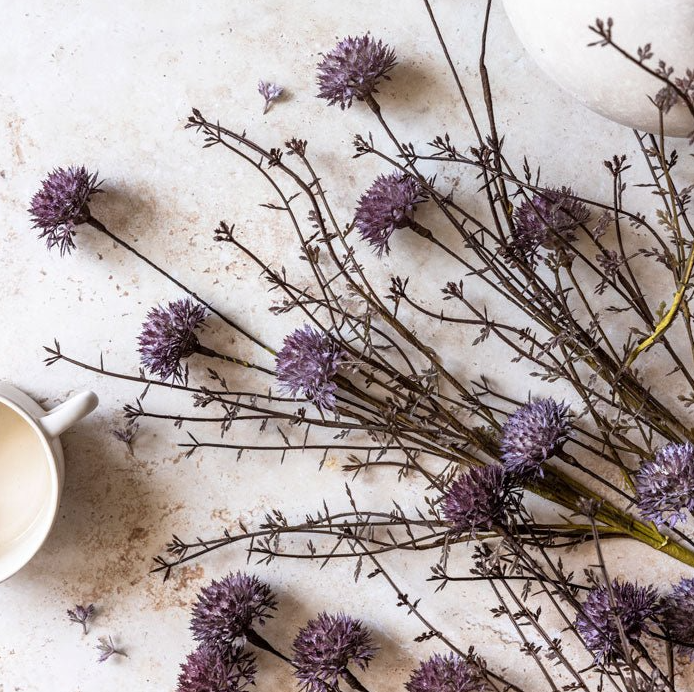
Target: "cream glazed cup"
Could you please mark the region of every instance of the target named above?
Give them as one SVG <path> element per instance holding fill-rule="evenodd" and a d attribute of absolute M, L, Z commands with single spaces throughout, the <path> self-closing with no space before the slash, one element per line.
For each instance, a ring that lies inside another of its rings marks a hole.
<path fill-rule="evenodd" d="M 78 394 L 47 412 L 29 396 L 7 383 L 0 382 L 0 582 L 6 580 L 29 562 L 43 545 L 53 526 L 58 512 L 65 476 L 63 451 L 59 436 L 67 429 L 94 410 L 98 404 L 97 395 L 89 391 Z"/>

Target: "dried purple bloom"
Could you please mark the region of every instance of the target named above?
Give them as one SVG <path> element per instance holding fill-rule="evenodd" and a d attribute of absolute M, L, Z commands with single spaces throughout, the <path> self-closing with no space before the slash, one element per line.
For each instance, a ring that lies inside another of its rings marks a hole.
<path fill-rule="evenodd" d="M 526 404 L 515 411 L 504 424 L 500 446 L 502 460 L 507 471 L 520 475 L 528 474 L 543 476 L 542 464 L 550 457 L 558 451 L 571 434 L 571 426 L 569 408 L 563 402 L 558 404 L 551 397 Z"/>
<path fill-rule="evenodd" d="M 240 650 L 230 649 L 223 650 L 217 647 L 202 644 L 192 653 L 188 655 L 185 663 L 181 665 L 181 672 L 178 679 L 177 692 L 239 692 L 254 684 L 257 669 L 254 655 Z"/>
<path fill-rule="evenodd" d="M 265 100 L 265 102 L 263 114 L 266 114 L 269 110 L 274 101 L 280 98 L 284 90 L 283 87 L 271 82 L 267 82 L 260 80 L 258 84 L 258 91 Z"/>
<path fill-rule="evenodd" d="M 117 439 L 125 444 L 130 454 L 133 453 L 132 443 L 139 429 L 139 423 L 133 420 L 129 420 L 126 425 L 120 428 L 115 428 L 111 430 L 112 435 Z"/>
<path fill-rule="evenodd" d="M 663 622 L 668 633 L 676 642 L 680 652 L 694 659 L 694 578 L 682 578 L 669 595 L 664 598 L 663 605 Z"/>
<path fill-rule="evenodd" d="M 623 656 L 618 622 L 620 623 L 627 641 L 631 643 L 637 642 L 646 628 L 649 620 L 653 620 L 660 612 L 658 592 L 652 586 L 642 587 L 629 582 L 620 583 L 616 579 L 612 583 L 612 591 L 614 596 L 615 608 L 611 607 L 607 586 L 594 587 L 589 593 L 583 605 L 583 611 L 576 616 L 575 626 L 585 641 L 587 648 L 594 653 L 596 662 L 604 660 L 610 661 Z"/>
<path fill-rule="evenodd" d="M 85 635 L 88 631 L 87 623 L 93 618 L 95 611 L 95 606 L 91 604 L 87 606 L 76 605 L 74 610 L 68 609 L 67 614 L 70 621 L 81 625 Z"/>
<path fill-rule="evenodd" d="M 276 598 L 270 587 L 253 576 L 239 572 L 231 574 L 219 581 L 213 580 L 210 585 L 202 589 L 193 608 L 191 620 L 191 629 L 196 640 L 218 647 L 237 647 L 245 642 L 246 635 L 256 621 L 262 625 L 268 617 L 272 617 L 270 611 L 276 609 Z"/>
<path fill-rule="evenodd" d="M 679 521 L 685 522 L 687 518 L 686 511 L 694 512 L 694 445 L 688 442 L 683 444 L 670 443 L 659 450 L 654 460 L 642 464 L 636 475 L 635 482 L 637 494 L 637 505 L 643 517 L 660 525 L 666 524 L 673 528 Z"/>
<path fill-rule="evenodd" d="M 485 681 L 478 666 L 472 664 L 460 657 L 452 653 L 446 656 L 435 654 L 427 660 L 420 663 L 419 667 L 413 671 L 405 687 L 408 692 L 486 692 L 491 688 Z"/>
<path fill-rule="evenodd" d="M 478 530 L 490 531 L 495 525 L 504 524 L 506 520 L 505 504 L 508 494 L 505 469 L 498 464 L 481 467 L 473 467 L 466 473 L 455 480 L 444 494 L 442 503 L 444 516 L 453 526 L 452 531 L 457 534 L 469 532 L 474 537 Z"/>
<path fill-rule="evenodd" d="M 194 330 L 204 325 L 207 309 L 189 298 L 171 302 L 165 307 L 161 305 L 150 309 L 138 339 L 142 365 L 163 380 L 172 378 L 174 382 L 185 380 L 181 361 L 194 353 L 200 344 Z"/>
<path fill-rule="evenodd" d="M 75 248 L 73 238 L 75 226 L 85 223 L 89 217 L 88 203 L 92 194 L 99 192 L 96 174 L 90 174 L 85 167 L 56 168 L 42 181 L 40 190 L 33 195 L 29 211 L 32 216 L 33 227 L 41 229 L 40 238 L 45 238 L 48 249 L 58 246 L 61 256 Z"/>
<path fill-rule="evenodd" d="M 411 176 L 396 172 L 379 176 L 359 200 L 355 215 L 355 223 L 362 238 L 372 246 L 380 257 L 384 251 L 389 253 L 389 239 L 395 230 L 409 226 L 417 204 L 426 200 L 426 196 L 419 182 Z"/>
<path fill-rule="evenodd" d="M 99 637 L 99 643 L 96 648 L 100 653 L 98 660 L 99 663 L 104 662 L 114 655 L 126 657 L 128 656 L 121 650 L 117 649 L 114 644 L 112 637 L 110 635 L 107 637 Z"/>
<path fill-rule="evenodd" d="M 337 386 L 334 381 L 338 368 L 344 361 L 346 354 L 337 342 L 328 335 L 317 331 L 307 324 L 285 337 L 283 346 L 277 355 L 276 364 L 277 378 L 282 389 L 291 396 L 296 396 L 299 392 L 319 408 L 332 410 L 336 404 L 335 393 Z"/>
<path fill-rule="evenodd" d="M 533 195 L 532 200 L 524 199 L 514 212 L 515 221 L 511 246 L 514 255 L 520 255 L 531 262 L 540 246 L 553 250 L 565 247 L 565 243 L 577 239 L 573 232 L 578 226 L 586 221 L 590 215 L 588 208 L 574 197 L 571 188 L 561 187 L 547 189 Z"/>
<path fill-rule="evenodd" d="M 310 620 L 299 632 L 293 643 L 293 661 L 296 667 L 295 675 L 309 692 L 329 692 L 337 688 L 339 679 L 351 675 L 347 666 L 354 664 L 364 671 L 375 655 L 376 649 L 372 643 L 370 631 L 359 621 L 341 613 L 335 615 L 321 613 L 314 620 Z"/>
<path fill-rule="evenodd" d="M 353 99 L 364 100 L 377 92 L 377 87 L 381 79 L 391 79 L 387 74 L 397 63 L 394 51 L 380 41 L 375 41 L 370 34 L 355 38 L 349 37 L 344 39 L 328 54 L 322 54 L 323 60 L 318 66 L 317 82 L 319 87 L 318 97 L 326 99 L 330 105 L 339 104 L 342 109 L 351 107 Z"/>

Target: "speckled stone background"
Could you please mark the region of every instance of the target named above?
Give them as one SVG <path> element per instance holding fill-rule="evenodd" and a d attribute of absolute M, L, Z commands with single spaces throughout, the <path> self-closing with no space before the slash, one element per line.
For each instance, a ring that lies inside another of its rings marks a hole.
<path fill-rule="evenodd" d="M 273 146 L 294 135 L 308 139 L 313 158 L 345 223 L 358 196 L 380 169 L 375 161 L 350 159 L 352 134 L 371 130 L 388 149 L 368 111 L 359 104 L 345 113 L 316 100 L 313 72 L 319 54 L 344 35 L 369 30 L 395 47 L 401 61 L 380 100 L 401 138 L 423 143 L 448 130 L 463 147 L 473 142 L 423 6 L 418 0 L 331 2 L 316 0 L 119 1 L 25 0 L 4 5 L 0 25 L 0 274 L 3 284 L 0 375 L 50 406 L 81 389 L 93 388 L 102 399 L 99 410 L 63 436 L 68 476 L 58 522 L 45 547 L 28 567 L 0 587 L 0 692 L 77 692 L 173 690 L 179 662 L 191 647 L 186 612 L 197 587 L 245 563 L 242 550 L 221 551 L 176 573 L 166 585 L 148 570 L 171 534 L 216 536 L 224 526 L 256 525 L 270 507 L 280 507 L 297 520 L 327 497 L 336 508 L 346 504 L 338 458 L 330 458 L 321 474 L 312 455 L 289 454 L 283 465 L 271 454 L 244 455 L 211 450 L 184 459 L 185 432 L 154 421 L 144 422 L 132 456 L 108 432 L 121 421 L 120 408 L 140 394 L 140 388 L 62 364 L 45 369 L 42 346 L 58 338 L 65 353 L 96 365 L 102 352 L 107 368 L 137 373 L 136 334 L 149 306 L 180 296 L 169 283 L 90 229 L 79 229 L 77 251 L 65 258 L 47 252 L 30 227 L 25 208 L 40 178 L 55 165 L 84 164 L 101 172 L 105 190 L 92 209 L 106 224 L 272 344 L 278 345 L 294 317 L 273 318 L 255 267 L 211 238 L 220 218 L 235 222 L 239 233 L 254 237 L 268 260 L 302 271 L 291 230 L 282 217 L 258 206 L 271 195 L 252 171 L 220 150 L 201 151 L 199 138 L 182 127 L 192 106 Z M 527 154 L 547 179 L 573 185 L 589 196 L 608 199 L 610 180 L 602 172 L 602 159 L 637 149 L 632 133 L 583 109 L 544 79 L 515 38 L 500 7 L 493 8 L 488 60 L 501 129 L 513 161 Z M 345 609 L 373 627 L 381 653 L 362 679 L 373 692 L 398 691 L 415 662 L 437 647 L 412 640 L 423 628 L 396 606 L 395 594 L 378 579 L 354 586 L 351 564 L 285 563 L 256 568 L 281 596 L 281 613 L 266 628 L 268 638 L 286 650 L 295 629 L 320 609 Z M 492 596 L 484 586 L 471 584 L 436 596 L 426 580 L 433 555 L 388 562 L 403 591 L 422 598 L 422 611 L 464 648 L 473 643 L 494 667 L 537 690 L 546 688 L 517 649 L 509 624 L 489 617 Z M 465 349 L 476 333 L 451 333 L 434 325 L 430 335 L 461 377 L 485 373 L 505 382 L 513 394 L 546 391 L 516 368 L 511 378 L 508 355 L 490 340 L 483 348 Z M 480 101 L 475 71 L 484 3 L 437 0 L 434 4 L 474 103 Z M 415 238 L 396 239 L 393 255 L 382 266 L 366 256 L 369 271 L 417 276 L 420 295 L 439 307 L 440 284 L 457 273 Z M 610 565 L 616 576 L 638 567 L 640 578 L 663 584 L 684 571 L 676 564 L 628 544 L 610 544 Z M 362 506 L 389 493 L 410 508 L 418 488 L 377 473 L 353 483 Z M 260 690 L 295 688 L 288 668 L 261 654 Z M 96 602 L 99 614 L 87 638 L 64 615 L 76 602 Z M 470 172 L 443 171 L 441 179 L 475 207 L 477 182 Z M 218 348 L 260 357 L 212 319 L 207 338 Z M 277 81 L 289 92 L 265 117 L 256 87 L 259 78 Z M 147 395 L 148 408 L 179 413 L 190 408 L 188 399 L 160 389 Z M 97 665 L 96 639 L 109 633 L 129 657 Z M 203 382 L 205 362 L 193 360 L 191 377 Z M 199 438 L 215 439 L 216 429 L 199 429 Z M 461 547 L 457 560 L 464 565 L 468 551 Z M 577 556 L 579 563 L 591 560 L 589 550 Z"/>

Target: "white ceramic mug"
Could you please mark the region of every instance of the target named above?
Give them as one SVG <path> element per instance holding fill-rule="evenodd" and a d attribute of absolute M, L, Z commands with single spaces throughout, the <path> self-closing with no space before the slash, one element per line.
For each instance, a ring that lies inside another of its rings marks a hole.
<path fill-rule="evenodd" d="M 64 480 L 64 457 L 59 437 L 61 433 L 95 409 L 99 398 L 92 392 L 80 393 L 49 411 L 45 411 L 35 400 L 9 384 L 0 382 L 0 582 L 13 575 L 31 560 L 41 547 L 52 529 L 58 511 Z"/>

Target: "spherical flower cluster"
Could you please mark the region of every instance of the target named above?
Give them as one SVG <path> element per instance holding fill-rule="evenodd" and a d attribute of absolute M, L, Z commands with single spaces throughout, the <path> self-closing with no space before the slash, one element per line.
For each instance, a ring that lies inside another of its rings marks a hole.
<path fill-rule="evenodd" d="M 420 663 L 419 667 L 412 673 L 405 687 L 408 692 L 485 692 L 491 688 L 485 681 L 479 668 L 453 653 L 446 656 L 436 654 L 427 660 Z"/>
<path fill-rule="evenodd" d="M 682 578 L 669 595 L 663 600 L 663 621 L 668 633 L 676 643 L 680 652 L 694 659 L 694 578 Z"/>
<path fill-rule="evenodd" d="M 550 457 L 558 451 L 571 434 L 571 425 L 569 409 L 563 402 L 559 404 L 550 397 L 526 404 L 515 411 L 507 420 L 503 427 L 501 443 L 501 457 L 508 472 L 519 475 L 543 475 L 542 464 Z"/>
<path fill-rule="evenodd" d="M 571 188 L 563 187 L 547 189 L 533 195 L 530 200 L 524 199 L 514 212 L 514 224 L 512 245 L 512 251 L 528 260 L 532 260 L 540 246 L 549 249 L 557 249 L 576 239 L 573 231 L 588 219 L 590 214 L 588 208 L 574 197 Z"/>
<path fill-rule="evenodd" d="M 672 443 L 659 450 L 654 460 L 642 464 L 636 475 L 635 481 L 637 494 L 637 505 L 643 517 L 660 525 L 666 524 L 672 527 L 679 521 L 686 521 L 688 512 L 694 511 L 694 445 L 688 442 L 683 444 Z"/>
<path fill-rule="evenodd" d="M 353 664 L 364 670 L 374 657 L 376 650 L 371 639 L 371 633 L 361 622 L 341 613 L 335 615 L 322 613 L 300 630 L 293 644 L 293 662 L 296 668 L 295 675 L 305 688 L 311 692 L 329 692 L 337 688 L 339 679 L 349 674 L 348 666 Z"/>
<path fill-rule="evenodd" d="M 495 525 L 504 524 L 506 520 L 506 511 L 505 506 L 508 490 L 504 468 L 498 464 L 481 467 L 473 467 L 454 481 L 444 495 L 442 503 L 444 516 L 452 525 L 453 532 L 457 534 L 468 532 L 474 537 L 479 530 L 487 531 L 492 529 Z"/>
<path fill-rule="evenodd" d="M 240 692 L 253 685 L 257 670 L 253 654 L 233 649 L 220 649 L 219 647 L 203 644 L 186 658 L 186 662 L 181 665 L 181 670 L 178 680 L 177 692 Z"/>
<path fill-rule="evenodd" d="M 327 334 L 318 332 L 307 324 L 285 337 L 283 347 L 277 355 L 276 362 L 277 377 L 282 390 L 293 397 L 300 393 L 320 408 L 331 410 L 336 406 L 335 393 L 337 386 L 334 381 L 339 367 L 345 360 L 346 354 L 337 342 Z"/>
<path fill-rule="evenodd" d="M 359 200 L 355 216 L 355 224 L 362 238 L 371 245 L 380 257 L 384 251 L 389 253 L 389 240 L 394 231 L 408 226 L 418 203 L 425 201 L 426 197 L 420 183 L 411 176 L 396 172 L 379 176 Z"/>
<path fill-rule="evenodd" d="M 39 237 L 45 238 L 48 248 L 58 247 L 61 255 L 71 252 L 75 247 L 73 239 L 75 226 L 84 223 L 89 217 L 88 203 L 92 195 L 98 192 L 97 174 L 90 174 L 85 167 L 57 168 L 42 181 L 41 187 L 32 198 L 29 212 L 32 216 L 33 227 L 41 230 Z"/>
<path fill-rule="evenodd" d="M 276 607 L 275 595 L 269 586 L 252 576 L 240 572 L 236 574 L 231 574 L 219 581 L 213 580 L 210 585 L 202 589 L 193 608 L 191 620 L 191 629 L 195 639 L 209 645 L 222 648 L 243 646 L 248 632 L 256 622 L 262 625 Z"/>
<path fill-rule="evenodd" d="M 199 345 L 195 330 L 203 326 L 207 311 L 205 307 L 188 298 L 171 302 L 165 307 L 160 305 L 149 310 L 138 339 L 142 365 L 153 374 L 164 380 L 172 378 L 174 382 L 184 380 L 181 361 L 194 353 Z"/>
<path fill-rule="evenodd" d="M 637 642 L 647 627 L 648 623 L 658 615 L 660 610 L 658 592 L 652 587 L 641 587 L 630 582 L 620 583 L 615 579 L 612 584 L 615 607 L 611 606 L 609 593 L 605 586 L 597 587 L 591 590 L 583 605 L 583 611 L 578 614 L 575 623 L 577 630 L 584 640 L 588 649 L 594 653 L 596 662 L 614 660 L 623 656 L 620 634 L 617 622 L 621 623 L 626 639 L 631 643 Z"/>
<path fill-rule="evenodd" d="M 362 100 L 377 92 L 377 87 L 381 79 L 391 79 L 387 74 L 397 63 L 394 51 L 380 41 L 376 41 L 368 34 L 361 37 L 348 37 L 339 42 L 337 46 L 325 56 L 318 66 L 317 82 L 319 87 L 318 97 L 328 100 L 329 105 L 339 104 L 342 109 L 351 107 L 353 99 Z"/>

